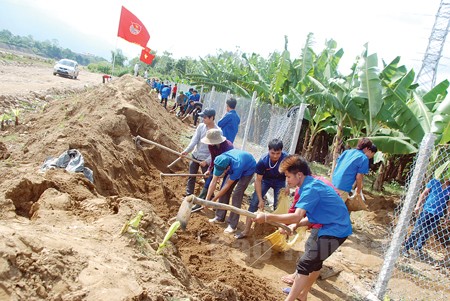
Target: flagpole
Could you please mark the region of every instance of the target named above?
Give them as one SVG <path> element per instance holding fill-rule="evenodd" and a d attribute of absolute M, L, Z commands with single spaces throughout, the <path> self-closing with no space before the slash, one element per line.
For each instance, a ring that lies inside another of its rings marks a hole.
<path fill-rule="evenodd" d="M 113 56 L 112 67 L 111 76 L 114 76 L 115 59 L 116 58 L 117 46 L 118 41 L 118 37 L 116 34 L 116 38 L 115 47 L 113 51 Z M 122 5 L 120 7 L 119 19 L 118 26 L 120 25 L 120 20 Z"/>

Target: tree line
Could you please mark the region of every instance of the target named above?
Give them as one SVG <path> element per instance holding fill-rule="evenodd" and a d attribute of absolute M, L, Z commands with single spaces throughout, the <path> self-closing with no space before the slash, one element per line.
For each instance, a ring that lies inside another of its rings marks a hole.
<path fill-rule="evenodd" d="M 64 58 L 71 59 L 77 61 L 79 64 L 87 66 L 91 63 L 95 63 L 107 60 L 98 56 L 75 53 L 67 48 L 63 48 L 59 46 L 59 42 L 55 39 L 43 41 L 36 41 L 31 35 L 25 36 L 13 35 L 9 30 L 0 30 L 0 43 L 15 47 L 18 50 L 32 53 L 36 55 L 57 60 Z"/>

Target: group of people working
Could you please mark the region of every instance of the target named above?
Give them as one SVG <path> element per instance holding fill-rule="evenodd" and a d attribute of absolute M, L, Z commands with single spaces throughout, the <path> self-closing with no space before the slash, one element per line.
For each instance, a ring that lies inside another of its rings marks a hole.
<path fill-rule="evenodd" d="M 178 91 L 178 87 L 176 82 L 172 88 L 171 84 L 152 78 L 153 79 L 149 79 L 149 84 L 159 95 L 160 99 L 160 104 L 167 110 L 167 104 L 169 97 L 173 100 L 175 100 L 174 104 L 169 113 L 175 113 L 177 117 L 182 118 L 189 116 L 189 115 L 193 117 L 194 125 L 195 127 L 197 125 L 199 114 L 202 110 L 203 104 L 200 100 L 200 95 L 197 90 L 193 88 L 189 88 L 189 90 L 185 92 L 183 91 Z"/>
<path fill-rule="evenodd" d="M 346 150 L 339 158 L 331 182 L 324 178 L 312 175 L 307 162 L 298 154 L 290 155 L 283 151 L 283 142 L 278 139 L 271 139 L 268 145 L 268 152 L 257 161 L 251 153 L 234 148 L 233 143 L 237 134 L 240 119 L 235 110 L 237 102 L 235 99 L 227 99 L 227 113 L 215 124 L 215 110 L 208 108 L 198 114 L 203 120 L 198 126 L 189 144 L 181 154 L 186 157 L 191 152 L 193 158 L 200 162 L 191 161 L 189 165 L 189 174 L 196 174 L 200 168 L 207 179 L 199 197 L 211 201 L 216 201 L 226 204 L 241 208 L 245 191 L 255 176 L 255 191 L 252 196 L 248 210 L 252 212 L 260 211 L 254 219 L 247 218 L 244 230 L 238 233 L 239 214 L 231 212 L 227 218 L 227 211 L 219 209 L 215 210 L 215 216 L 208 222 L 220 224 L 228 223 L 223 233 L 233 234 L 236 239 L 246 238 L 251 231 L 252 223 L 279 222 L 288 225 L 293 232 L 298 226 L 310 226 L 312 229 L 304 255 L 300 258 L 295 273 L 283 277 L 283 281 L 292 285 L 286 300 L 306 300 L 309 290 L 318 276 L 324 260 L 330 256 L 346 239 L 352 232 L 350 217 L 344 198 L 348 197 L 354 183 L 356 182 L 355 193 L 362 194 L 363 175 L 369 172 L 369 160 L 377 151 L 376 146 L 367 138 L 360 139 L 356 149 Z M 262 212 L 265 206 L 264 196 L 272 188 L 274 192 L 274 210 L 277 206 L 277 200 L 280 193 L 291 188 L 295 188 L 294 200 L 288 213 L 284 214 L 274 214 Z M 190 177 L 187 182 L 185 196 L 193 194 L 196 182 L 194 177 Z M 201 206 L 195 205 L 193 211 L 203 210 Z M 220 190 L 216 192 L 216 186 L 221 181 Z"/>
<path fill-rule="evenodd" d="M 227 99 L 227 113 L 215 124 L 215 110 L 208 108 L 201 112 L 201 107 L 197 117 L 202 117 L 202 121 L 198 126 L 189 144 L 181 154 L 186 157 L 189 153 L 199 162 L 191 161 L 189 165 L 189 174 L 196 174 L 200 168 L 207 179 L 199 197 L 211 201 L 216 201 L 226 204 L 241 208 L 245 191 L 253 179 L 255 188 L 247 211 L 258 212 L 256 218 L 247 218 L 244 229 L 237 234 L 239 215 L 231 212 L 226 220 L 227 212 L 219 209 L 215 211 L 215 215 L 209 222 L 218 224 L 227 223 L 224 233 L 233 234 L 236 239 L 246 238 L 250 233 L 253 223 L 279 222 L 288 225 L 293 233 L 300 226 L 308 226 L 311 230 L 305 246 L 305 252 L 299 260 L 294 273 L 282 277 L 282 281 L 293 286 L 285 291 L 288 295 L 285 300 L 306 300 L 309 290 L 319 275 L 323 262 L 353 233 L 348 206 L 348 200 L 357 197 L 363 200 L 363 178 L 369 171 L 369 162 L 378 150 L 374 143 L 368 137 L 359 140 L 356 148 L 345 150 L 339 157 L 330 181 L 324 177 L 313 175 L 306 160 L 297 154 L 287 154 L 283 149 L 283 142 L 278 139 L 272 139 L 268 145 L 268 152 L 256 161 L 252 154 L 235 148 L 233 144 L 239 128 L 240 119 L 235 109 L 237 104 L 236 98 Z M 412 234 L 405 244 L 405 254 L 417 243 L 420 249 L 431 231 L 419 231 L 440 219 L 449 200 L 450 184 L 448 177 L 443 184 L 436 180 L 427 184 L 427 188 L 420 196 L 416 211 L 425 203 L 423 210 Z M 294 199 L 287 214 L 276 214 L 264 212 L 265 204 L 264 197 L 271 188 L 274 193 L 274 210 L 276 210 L 278 197 L 283 191 L 288 192 L 290 188 L 295 188 Z M 195 177 L 189 177 L 187 182 L 185 196 L 193 194 L 196 182 Z M 441 198 L 437 205 L 429 205 L 423 200 L 434 200 Z M 185 100 L 183 96 L 183 101 L 177 102 L 172 109 L 181 108 Z M 195 205 L 193 211 L 203 210 L 201 206 Z M 216 191 L 217 184 L 221 181 L 220 190 Z"/>

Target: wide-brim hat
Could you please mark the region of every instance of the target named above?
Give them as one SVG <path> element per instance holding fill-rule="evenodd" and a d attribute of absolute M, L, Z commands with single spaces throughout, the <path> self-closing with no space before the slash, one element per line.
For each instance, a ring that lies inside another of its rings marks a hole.
<path fill-rule="evenodd" d="M 222 131 L 219 129 L 211 129 L 206 132 L 206 136 L 200 140 L 202 141 L 200 142 L 210 145 L 216 145 L 221 143 L 225 141 L 226 139 L 226 137 L 222 136 Z"/>

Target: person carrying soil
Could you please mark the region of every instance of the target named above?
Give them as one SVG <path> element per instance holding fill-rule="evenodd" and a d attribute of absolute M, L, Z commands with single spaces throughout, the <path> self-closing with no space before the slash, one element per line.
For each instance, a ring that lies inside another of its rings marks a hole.
<path fill-rule="evenodd" d="M 261 158 L 257 163 L 256 168 L 256 178 L 254 184 L 255 190 L 252 196 L 248 210 L 251 212 L 255 212 L 259 209 L 264 212 L 265 204 L 264 198 L 269 189 L 273 189 L 274 200 L 273 209 L 276 210 L 278 198 L 281 189 L 285 188 L 285 184 L 286 178 L 284 174 L 279 172 L 279 166 L 283 159 L 289 155 L 285 152 L 283 152 L 283 142 L 278 139 L 272 139 L 268 145 L 268 153 Z M 252 223 L 252 219 L 247 216 L 245 230 L 235 235 L 235 239 L 241 239 L 247 237 L 251 229 Z"/>
<path fill-rule="evenodd" d="M 180 155 L 185 156 L 193 150 L 192 157 L 195 159 L 202 162 L 200 164 L 196 162 L 191 161 L 189 165 L 189 174 L 196 174 L 200 166 L 203 174 L 205 173 L 211 161 L 211 156 L 207 145 L 200 140 L 205 137 L 208 130 L 213 129 L 219 129 L 215 122 L 215 110 L 209 108 L 204 117 L 203 115 L 203 122 L 199 124 L 189 144 L 186 148 Z M 194 193 L 196 177 L 188 177 L 185 195 L 186 196 L 190 195 Z"/>
<path fill-rule="evenodd" d="M 338 158 L 332 177 L 332 182 L 335 187 L 339 189 L 340 194 L 343 200 L 347 203 L 350 193 L 356 180 L 355 196 L 361 197 L 362 201 L 364 198 L 362 193 L 363 187 L 363 176 L 369 172 L 369 159 L 373 158 L 373 157 L 377 151 L 377 147 L 373 144 L 371 140 L 367 138 L 361 138 L 358 142 L 356 149 L 345 150 Z"/>
<path fill-rule="evenodd" d="M 298 155 L 290 155 L 281 162 L 280 171 L 285 173 L 287 184 L 291 187 L 299 187 L 300 198 L 295 207 L 295 213 L 280 214 L 258 213 L 254 220 L 259 223 L 270 222 L 278 222 L 286 224 L 298 224 L 306 215 L 311 223 L 323 224 L 318 233 L 317 243 L 312 246 L 299 261 L 297 265 L 297 271 L 292 288 L 284 301 L 306 300 L 310 289 L 320 274 L 323 263 L 352 233 L 352 228 L 350 219 L 350 215 L 344 203 L 334 189 L 323 182 L 312 177 L 310 169 L 305 159 Z"/>
<path fill-rule="evenodd" d="M 214 166 L 213 177 L 207 193 L 206 200 L 214 201 L 219 200 L 219 203 L 229 204 L 230 198 L 232 199 L 232 206 L 239 208 L 241 208 L 244 193 L 252 178 L 256 167 L 256 162 L 253 156 L 248 152 L 236 149 L 232 149 L 216 157 L 214 161 Z M 239 219 L 239 214 L 231 212 L 228 219 L 228 226 L 223 232 L 227 234 L 231 234 L 236 232 Z M 227 211 L 218 209 L 215 213 L 215 217 L 208 221 L 212 223 L 224 223 Z M 219 192 L 218 192 L 212 197 L 217 183 L 219 179 L 224 177 L 228 174 L 228 177 Z"/>

